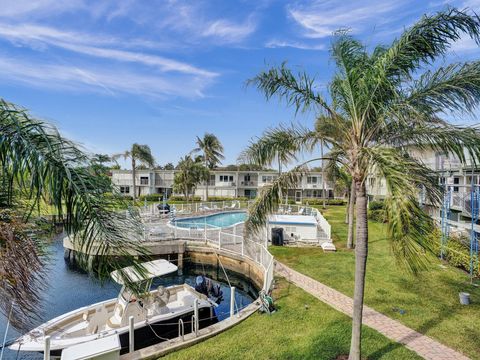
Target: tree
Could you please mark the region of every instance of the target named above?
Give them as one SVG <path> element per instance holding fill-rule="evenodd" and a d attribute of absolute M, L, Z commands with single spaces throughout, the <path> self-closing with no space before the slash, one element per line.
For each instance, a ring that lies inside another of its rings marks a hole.
<path fill-rule="evenodd" d="M 205 164 L 205 167 L 211 170 L 221 163 L 221 161 L 224 157 L 223 152 L 224 150 L 222 145 L 218 138 L 212 133 L 205 133 L 202 139 L 197 136 L 196 142 L 197 146 L 192 152 L 202 152 L 203 159 Z M 206 200 L 208 200 L 208 187 L 209 179 L 207 176 L 206 185 Z"/>
<path fill-rule="evenodd" d="M 155 166 L 155 161 L 150 149 L 149 145 L 141 145 L 134 143 L 130 150 L 125 151 L 124 153 L 118 154 L 112 156 L 113 159 L 117 159 L 122 156 L 124 159 L 131 158 L 132 175 L 133 187 L 133 191 L 132 195 L 133 197 L 133 201 L 135 201 L 137 196 L 136 187 L 136 171 L 139 165 L 143 166 L 147 166 L 151 168 Z M 137 166 L 137 162 L 139 163 Z"/>
<path fill-rule="evenodd" d="M 175 167 L 174 166 L 170 161 L 169 163 L 165 164 L 164 169 L 165 170 L 174 170 Z"/>
<path fill-rule="evenodd" d="M 175 173 L 173 186 L 173 190 L 178 193 L 182 193 L 187 201 L 190 194 L 194 195 L 195 189 L 197 185 L 203 181 L 207 180 L 209 176 L 209 172 L 207 167 L 203 164 L 202 157 L 197 157 L 194 159 L 189 155 L 185 155 L 179 162 L 176 168 L 178 171 Z"/>
<path fill-rule="evenodd" d="M 29 328 L 41 312 L 38 302 L 46 284 L 44 270 L 46 266 L 42 239 L 31 233 L 34 211 L 47 202 L 54 210 L 56 216 L 63 220 L 65 230 L 77 248 L 89 251 L 94 255 L 84 255 L 79 258 L 81 266 L 85 266 L 95 255 L 97 274 L 102 277 L 108 276 L 112 268 L 121 267 L 119 257 L 106 256 L 113 248 L 122 258 L 133 261 L 132 254 L 146 254 L 139 244 L 141 233 L 141 224 L 135 212 L 129 210 L 129 216 L 114 210 L 125 206 L 121 200 L 103 195 L 113 191 L 111 184 L 92 170 L 94 163 L 77 145 L 61 136 L 55 127 L 33 117 L 25 110 L 0 98 L 0 308 L 3 313 L 18 328 Z"/>
<path fill-rule="evenodd" d="M 435 61 L 446 54 L 452 44 L 466 34 L 479 44 L 480 21 L 477 16 L 452 8 L 430 16 L 424 16 L 387 47 L 377 46 L 371 50 L 344 31 L 336 33 L 331 48 L 332 57 L 337 69 L 328 87 L 328 95 L 315 90 L 315 81 L 305 73 L 294 74 L 284 64 L 261 73 L 249 82 L 265 94 L 267 99 L 276 96 L 284 99 L 298 111 L 315 109 L 324 120 L 331 123 L 343 140 L 339 142 L 337 137 L 322 135 L 323 140 L 333 148 L 327 156 L 345 167 L 354 183 L 356 215 L 355 279 L 351 346 L 349 356 L 351 360 L 359 360 L 361 356 L 361 330 L 368 243 L 367 200 L 365 181 L 369 173 L 377 173 L 385 179 L 389 194 L 385 201 L 389 239 L 399 264 L 414 273 L 422 269 L 428 260 L 425 250 L 431 250 L 427 237 L 432 230 L 433 222 L 418 203 L 418 188 L 422 187 L 429 202 L 439 204 L 441 197 L 441 190 L 435 176 L 422 161 L 409 155 L 408 149 L 412 146 L 422 150 L 431 149 L 455 155 L 465 164 L 467 155 L 477 163 L 480 159 L 480 132 L 475 128 L 453 125 L 443 116 L 471 114 L 478 107 L 480 99 L 480 61 L 437 66 Z M 304 165 L 319 158 L 314 158 L 285 173 L 262 192 L 250 209 L 246 227 L 247 232 L 258 231 L 264 226 L 267 215 L 275 209 L 280 199 L 279 192 L 299 179 L 297 173 L 305 172 Z M 317 132 L 294 128 L 276 130 L 270 138 L 286 136 L 298 152 L 312 152 L 312 145 L 319 143 Z M 255 157 L 266 163 L 272 160 L 271 152 L 272 146 L 257 147 Z"/>

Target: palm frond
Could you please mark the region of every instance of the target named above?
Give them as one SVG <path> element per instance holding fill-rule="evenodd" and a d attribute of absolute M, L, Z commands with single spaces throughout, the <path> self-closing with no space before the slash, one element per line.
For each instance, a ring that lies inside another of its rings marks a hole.
<path fill-rule="evenodd" d="M 430 64 L 449 50 L 451 43 L 459 40 L 463 34 L 467 34 L 470 38 L 474 39 L 477 44 L 480 43 L 480 18 L 474 13 L 470 14 L 464 11 L 451 8 L 431 16 L 424 15 L 421 20 L 405 31 L 399 39 L 394 42 L 392 46 L 376 59 L 376 67 L 387 75 L 387 77 L 410 77 L 412 72 L 417 69 L 420 64 Z"/>
<path fill-rule="evenodd" d="M 413 82 L 408 92 L 409 93 L 405 101 L 405 105 L 417 110 L 421 110 L 426 113 L 433 113 L 457 111 L 463 113 L 471 113 L 478 105 L 480 101 L 480 61 L 466 63 L 456 63 L 443 67 L 438 68 L 434 71 L 427 71 L 421 75 L 419 79 Z"/>
<path fill-rule="evenodd" d="M 308 170 L 304 167 L 299 166 L 292 169 L 292 170 L 283 173 L 274 180 L 271 185 L 264 186 L 256 198 L 253 204 L 249 206 L 247 219 L 245 223 L 245 237 L 247 238 L 257 233 L 264 228 L 268 218 L 268 215 L 272 214 L 278 207 L 286 190 L 296 187 L 300 180 L 302 175 L 306 174 Z"/>
<path fill-rule="evenodd" d="M 385 202 L 386 206 L 386 217 L 388 221 L 387 228 L 393 251 L 399 264 L 414 273 L 426 267 L 427 259 L 424 252 L 431 252 L 431 243 L 427 240 L 433 229 L 432 219 L 424 212 L 419 203 L 418 199 L 421 189 L 425 192 L 427 200 L 433 204 L 440 204 L 442 191 L 437 182 L 436 176 L 425 166 L 405 153 L 393 148 L 373 147 L 364 150 L 371 167 L 371 172 L 385 178 L 388 192 Z"/>
<path fill-rule="evenodd" d="M 89 157 L 73 143 L 62 137 L 54 127 L 31 117 L 27 111 L 1 100 L 0 105 L 0 172 L 16 187 L 9 187 L 18 189 L 31 203 L 32 209 L 45 199 L 54 206 L 57 214 L 63 219 L 66 232 L 71 236 L 78 248 L 86 250 L 90 255 L 85 255 L 85 260 L 91 256 L 96 257 L 100 278 L 106 277 L 111 269 L 123 265 L 120 257 L 133 261 L 135 255 L 147 255 L 140 242 L 142 230 L 140 220 L 137 214 L 131 210 L 119 212 L 119 209 L 126 208 L 126 204 L 115 197 L 103 196 L 107 192 L 115 192 L 111 184 L 89 170 Z M 4 313 L 8 309 L 3 308 Z"/>
<path fill-rule="evenodd" d="M 291 70 L 286 67 L 286 63 L 282 63 L 280 67 L 270 69 L 261 73 L 255 77 L 247 81 L 247 85 L 254 85 L 266 95 L 267 100 L 275 96 L 285 100 L 289 106 L 294 106 L 297 111 L 305 111 L 313 106 L 317 106 L 322 110 L 332 115 L 335 113 L 329 106 L 327 102 L 322 97 L 315 89 L 315 80 L 311 78 L 304 72 L 294 75 Z"/>

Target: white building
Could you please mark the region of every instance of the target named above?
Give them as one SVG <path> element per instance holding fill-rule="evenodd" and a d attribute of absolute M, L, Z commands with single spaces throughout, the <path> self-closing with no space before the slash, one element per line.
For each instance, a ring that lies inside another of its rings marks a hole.
<path fill-rule="evenodd" d="M 210 197 L 216 196 L 221 197 L 241 197 L 254 198 L 262 187 L 271 183 L 278 177 L 278 173 L 274 171 L 245 171 L 215 170 L 210 172 L 210 178 L 208 186 L 208 193 Z M 156 194 L 172 194 L 174 175 L 176 170 L 136 170 L 136 176 L 137 196 L 141 195 Z M 288 195 L 290 199 L 300 202 L 305 199 L 313 199 L 322 198 L 323 188 L 321 172 L 312 172 L 305 176 L 302 176 L 301 180 L 295 188 L 290 190 Z M 112 170 L 111 178 L 114 185 L 118 187 L 119 191 L 123 194 L 132 196 L 133 188 L 132 170 Z M 198 185 L 194 194 L 205 200 L 206 196 L 206 183 Z M 325 197 L 330 198 L 334 197 L 333 190 L 333 185 L 329 182 L 325 180 Z"/>
<path fill-rule="evenodd" d="M 447 211 L 450 227 L 453 232 L 468 233 L 471 229 L 471 199 L 472 179 L 474 185 L 480 185 L 480 167 L 474 165 L 469 155 L 465 153 L 466 162 L 463 166 L 461 162 L 455 155 L 440 153 L 433 150 L 421 150 L 413 148 L 408 151 L 414 157 L 419 159 L 437 175 L 439 183 L 444 187 L 445 193 L 450 194 L 446 197 L 445 204 L 449 206 Z M 368 195 L 370 200 L 377 200 L 385 198 L 388 193 L 385 179 L 378 176 L 372 175 L 368 177 L 366 185 Z M 435 220 L 440 221 L 442 214 L 442 206 L 434 206 L 431 204 L 425 203 L 419 190 L 419 201 L 424 204 L 426 210 Z M 480 223 L 473 226 L 475 230 L 480 233 Z"/>

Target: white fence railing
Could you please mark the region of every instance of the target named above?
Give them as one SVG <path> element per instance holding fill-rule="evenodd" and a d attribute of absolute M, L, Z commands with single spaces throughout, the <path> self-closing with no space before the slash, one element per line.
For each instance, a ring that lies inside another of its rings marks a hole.
<path fill-rule="evenodd" d="M 158 203 L 142 207 L 140 211 L 145 223 L 145 241 L 159 241 L 181 239 L 203 242 L 222 250 L 232 252 L 247 258 L 261 265 L 264 271 L 264 282 L 263 289 L 268 292 L 273 282 L 273 257 L 268 250 L 267 234 L 263 232 L 253 239 L 245 239 L 243 235 L 244 222 L 240 222 L 231 226 L 221 228 L 208 224 L 205 219 L 203 223 L 194 217 L 228 211 L 246 210 L 251 202 L 247 201 L 234 200 L 230 201 L 193 203 L 187 204 L 175 204 L 170 206 L 171 214 L 163 214 L 158 208 Z M 331 226 L 318 209 L 307 206 L 306 205 L 290 205 L 281 205 L 275 213 L 284 214 L 314 216 L 320 229 L 319 236 L 327 240 L 331 240 Z"/>

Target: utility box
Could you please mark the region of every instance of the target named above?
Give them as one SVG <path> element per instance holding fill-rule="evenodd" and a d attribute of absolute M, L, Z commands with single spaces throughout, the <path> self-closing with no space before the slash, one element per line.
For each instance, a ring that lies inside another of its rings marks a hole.
<path fill-rule="evenodd" d="M 272 228 L 271 231 L 272 245 L 281 246 L 283 246 L 284 242 L 284 239 L 283 228 Z"/>
<path fill-rule="evenodd" d="M 118 360 L 120 356 L 121 344 L 118 335 L 114 335 L 72 346 L 62 351 L 61 360 Z"/>

